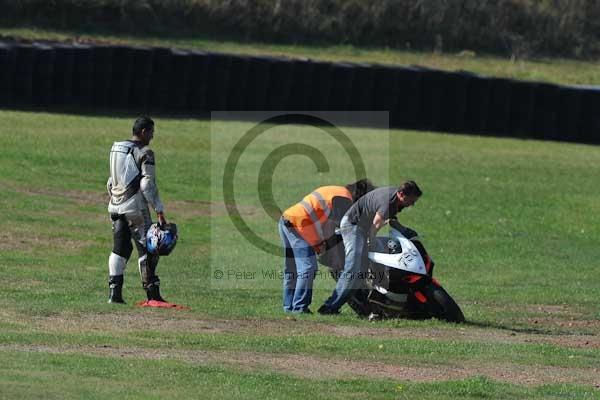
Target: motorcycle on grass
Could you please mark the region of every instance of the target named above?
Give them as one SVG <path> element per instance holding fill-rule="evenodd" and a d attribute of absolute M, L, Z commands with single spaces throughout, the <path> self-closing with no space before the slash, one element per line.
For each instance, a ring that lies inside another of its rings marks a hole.
<path fill-rule="evenodd" d="M 464 315 L 455 301 L 433 276 L 434 263 L 414 230 L 406 228 L 393 219 L 390 223 L 390 231 L 388 236 L 379 236 L 369 243 L 369 251 L 363 263 L 364 283 L 348 301 L 349 306 L 359 315 L 371 319 L 406 318 L 415 319 L 435 318 L 449 322 L 460 323 L 465 321 Z M 338 242 L 330 247 L 318 260 L 327 266 L 336 281 L 344 267 L 344 247 L 339 234 L 334 241 Z"/>

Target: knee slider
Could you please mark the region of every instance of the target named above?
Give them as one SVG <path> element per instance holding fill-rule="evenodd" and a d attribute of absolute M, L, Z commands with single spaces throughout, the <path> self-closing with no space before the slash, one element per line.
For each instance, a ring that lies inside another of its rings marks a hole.
<path fill-rule="evenodd" d="M 109 257 L 109 275 L 113 276 L 118 275 L 123 275 L 124 271 L 126 267 L 127 259 L 113 252 Z"/>

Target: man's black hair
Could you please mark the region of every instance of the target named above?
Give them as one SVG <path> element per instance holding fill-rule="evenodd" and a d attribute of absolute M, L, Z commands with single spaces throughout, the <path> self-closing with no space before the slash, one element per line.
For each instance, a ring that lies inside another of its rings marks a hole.
<path fill-rule="evenodd" d="M 402 192 L 404 195 L 411 196 L 421 197 L 422 196 L 422 192 L 421 190 L 414 181 L 410 180 L 408 180 L 401 184 L 398 189 L 398 192 Z"/>
<path fill-rule="evenodd" d="M 362 179 L 360 180 L 349 184 L 345 186 L 352 195 L 353 202 L 355 202 L 367 193 L 377 188 L 373 184 L 369 179 Z"/>
<path fill-rule="evenodd" d="M 135 120 L 132 130 L 133 135 L 138 136 L 141 134 L 142 129 L 150 129 L 154 127 L 154 121 L 149 117 L 145 116 L 141 116 Z"/>

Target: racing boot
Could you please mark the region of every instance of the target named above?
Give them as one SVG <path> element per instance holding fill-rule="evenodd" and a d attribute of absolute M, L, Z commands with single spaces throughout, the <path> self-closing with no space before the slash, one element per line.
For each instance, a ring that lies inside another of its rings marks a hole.
<path fill-rule="evenodd" d="M 109 278 L 109 296 L 108 303 L 117 303 L 124 304 L 125 302 L 122 297 L 122 290 L 124 279 L 123 275 L 111 275 Z"/>
<path fill-rule="evenodd" d="M 160 290 L 160 283 L 161 282 L 157 281 L 156 282 L 148 284 L 144 289 L 145 289 L 147 296 L 148 301 L 153 300 L 161 302 L 167 302 L 161 297 Z"/>

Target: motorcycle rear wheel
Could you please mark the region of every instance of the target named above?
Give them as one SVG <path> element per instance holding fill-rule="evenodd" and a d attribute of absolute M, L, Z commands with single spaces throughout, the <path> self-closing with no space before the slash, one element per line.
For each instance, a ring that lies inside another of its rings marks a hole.
<path fill-rule="evenodd" d="M 450 295 L 442 287 L 438 287 L 433 285 L 429 285 L 426 290 L 428 308 L 433 317 L 450 322 L 457 323 L 465 322 L 465 318 L 460 308 Z"/>

